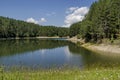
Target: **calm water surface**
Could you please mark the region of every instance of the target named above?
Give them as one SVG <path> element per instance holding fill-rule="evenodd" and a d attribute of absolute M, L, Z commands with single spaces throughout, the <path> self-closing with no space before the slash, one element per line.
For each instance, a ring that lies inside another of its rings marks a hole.
<path fill-rule="evenodd" d="M 37 67 L 46 68 L 55 67 L 59 67 L 59 68 L 64 66 L 73 67 L 80 67 L 78 68 L 90 67 L 92 65 L 100 64 L 102 67 L 102 64 L 105 64 L 105 66 L 111 66 L 111 64 L 119 64 L 120 62 L 120 58 L 112 57 L 107 57 L 100 55 L 97 54 L 80 47 L 79 47 L 75 44 L 72 43 L 68 41 L 62 40 L 45 40 L 37 39 L 33 39 L 31 40 L 1 40 L 0 43 L 0 63 L 1 67 L 3 65 L 8 67 L 19 66 L 32 67 L 30 68 Z"/>

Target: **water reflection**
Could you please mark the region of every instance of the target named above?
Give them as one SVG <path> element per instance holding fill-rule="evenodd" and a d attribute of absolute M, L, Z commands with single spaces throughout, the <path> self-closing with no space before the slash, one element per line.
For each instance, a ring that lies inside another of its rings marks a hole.
<path fill-rule="evenodd" d="M 32 40 L 1 40 L 0 43 L 0 65 L 3 65 L 11 67 L 12 66 L 25 66 L 29 67 L 38 66 L 43 68 L 47 68 L 55 66 L 56 67 L 62 67 L 63 65 L 67 65 L 69 67 L 77 67 L 81 68 L 86 67 L 90 67 L 91 65 L 100 64 L 104 64 L 108 66 L 110 66 L 109 62 L 110 63 L 112 64 L 115 63 L 120 63 L 120 58 L 113 58 L 100 55 L 92 52 L 81 47 L 79 47 L 75 44 L 72 43 L 68 41 L 62 40 L 48 40 L 34 39 Z"/>
<path fill-rule="evenodd" d="M 28 67 L 39 66 L 43 68 L 54 67 L 52 66 L 59 67 L 63 67 L 61 66 L 66 65 L 70 67 L 76 66 L 78 67 L 82 67 L 83 63 L 82 60 L 82 56 L 79 54 L 74 54 L 69 51 L 69 47 L 68 47 L 70 43 L 71 42 L 60 40 L 12 40 L 8 41 L 2 41 L 0 42 L 1 46 L 0 51 L 0 65 L 4 64 L 5 65 L 10 66 L 8 67 L 13 66 L 26 66 Z"/>

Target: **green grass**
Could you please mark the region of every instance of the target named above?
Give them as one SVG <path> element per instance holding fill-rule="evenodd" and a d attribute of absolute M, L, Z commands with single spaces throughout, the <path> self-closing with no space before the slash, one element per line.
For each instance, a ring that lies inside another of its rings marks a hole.
<path fill-rule="evenodd" d="M 86 70 L 74 69 L 68 69 L 52 70 L 42 70 L 32 71 L 30 70 L 26 71 L 28 70 L 16 71 L 18 70 L 12 71 L 6 71 L 4 72 L 1 68 L 0 73 L 0 80 L 120 80 L 120 69 L 118 68 L 106 68 L 108 69 L 100 68 L 102 69 L 98 68 L 100 69 L 91 69 L 87 70 L 86 68 Z"/>

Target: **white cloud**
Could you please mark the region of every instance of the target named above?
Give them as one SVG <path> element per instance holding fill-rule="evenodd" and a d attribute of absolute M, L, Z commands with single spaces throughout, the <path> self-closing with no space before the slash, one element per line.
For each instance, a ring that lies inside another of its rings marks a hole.
<path fill-rule="evenodd" d="M 25 21 L 32 23 L 38 24 L 38 21 L 32 18 L 32 17 L 30 18 L 29 18 Z"/>
<path fill-rule="evenodd" d="M 79 8 L 80 7 L 71 7 L 65 12 L 69 14 L 70 13 Z"/>
<path fill-rule="evenodd" d="M 26 21 L 26 22 L 38 24 L 43 23 L 48 21 L 44 18 L 39 19 L 41 20 L 35 20 L 35 19 L 31 17 L 32 18 L 28 18 Z"/>
<path fill-rule="evenodd" d="M 41 18 L 39 22 L 42 23 L 46 22 L 48 21 L 44 18 Z"/>
<path fill-rule="evenodd" d="M 70 27 L 71 24 L 65 24 L 63 25 L 61 26 L 63 27 Z"/>
<path fill-rule="evenodd" d="M 68 9 L 68 13 L 69 12 L 67 16 L 66 16 L 64 21 L 65 25 L 62 26 L 68 27 L 72 24 L 83 20 L 85 15 L 88 13 L 89 9 L 88 7 L 79 7 L 81 8 L 77 7 L 71 7 Z"/>
<path fill-rule="evenodd" d="M 80 7 L 70 7 L 69 10 L 72 11 L 73 11 L 79 8 Z"/>

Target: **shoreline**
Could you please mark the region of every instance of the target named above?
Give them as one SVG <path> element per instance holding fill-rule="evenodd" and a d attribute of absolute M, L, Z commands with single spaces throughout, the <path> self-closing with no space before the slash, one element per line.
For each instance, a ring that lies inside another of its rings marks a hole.
<path fill-rule="evenodd" d="M 102 54 L 102 53 L 107 55 L 112 54 L 119 54 L 120 56 L 120 45 L 116 45 L 102 44 L 104 43 L 100 44 L 97 44 L 85 43 L 84 40 L 80 39 L 77 39 L 77 37 L 68 38 L 69 37 L 57 37 L 59 36 L 52 37 L 40 36 L 38 37 L 28 37 L 18 38 L 20 37 L 12 38 L 0 38 L 0 40 L 6 40 L 17 39 L 15 40 L 24 39 L 57 39 L 66 38 L 65 40 L 69 41 L 76 44 L 79 43 L 80 46 L 85 48 L 94 52 L 97 52 L 98 54 L 98 52 Z"/>
<path fill-rule="evenodd" d="M 61 38 L 57 36 L 55 37 L 51 37 L 41 36 L 39 37 L 35 37 L 38 39 L 43 39 L 54 38 Z"/>
<path fill-rule="evenodd" d="M 68 39 L 68 37 L 61 37 L 57 36 L 53 37 L 41 36 L 37 37 L 22 37 L 10 38 L 0 38 L 0 40 L 12 40 L 13 39 L 17 40 L 22 39 L 57 39 L 64 38 Z"/>
<path fill-rule="evenodd" d="M 114 56 L 112 55 L 117 56 L 119 55 L 120 57 L 120 46 L 116 45 L 112 45 L 100 44 L 94 44 L 86 43 L 80 46 L 82 46 L 83 47 L 94 52 L 96 52 L 102 55 L 109 55 L 107 56 L 111 55 Z"/>
<path fill-rule="evenodd" d="M 78 39 L 75 37 L 71 38 L 67 39 L 67 40 L 72 42 L 76 44 L 79 43 L 81 44 L 78 44 L 82 47 L 87 49 L 91 51 L 99 53 L 103 55 L 120 55 L 120 45 L 116 45 L 104 44 L 103 43 L 99 44 L 85 43 L 84 40 L 80 39 Z"/>

